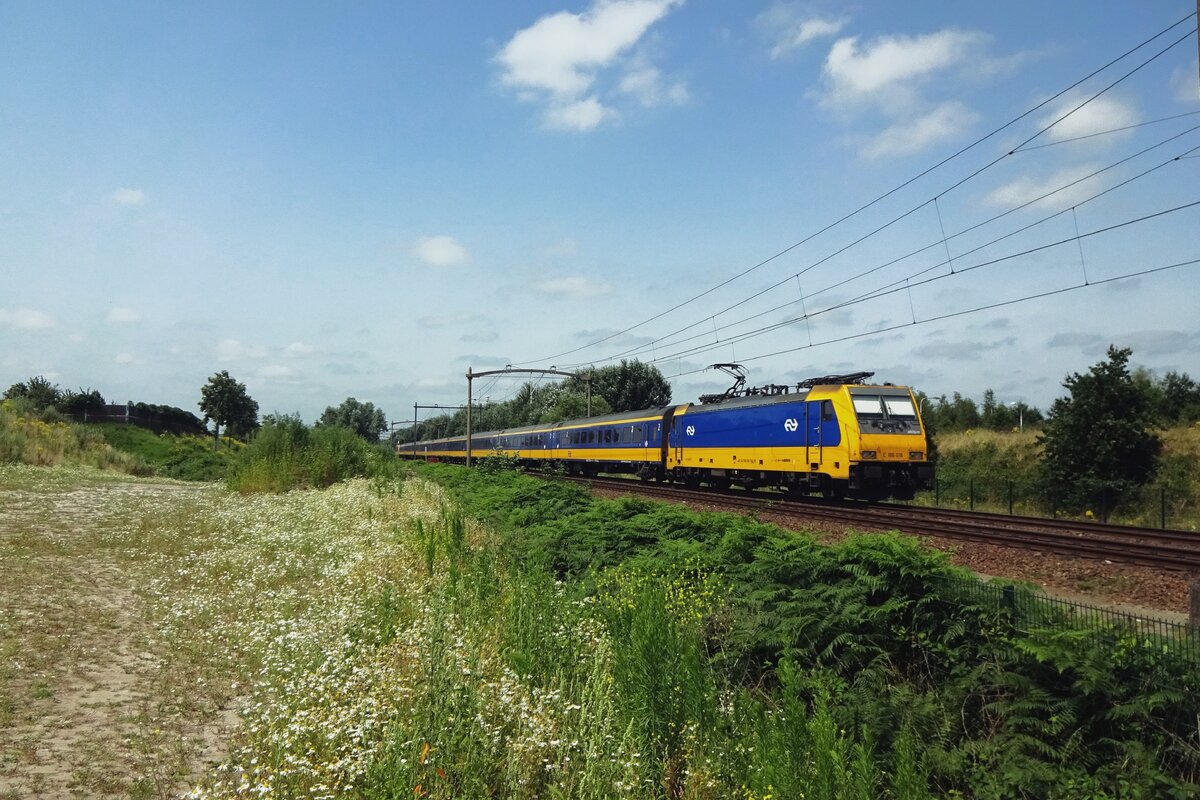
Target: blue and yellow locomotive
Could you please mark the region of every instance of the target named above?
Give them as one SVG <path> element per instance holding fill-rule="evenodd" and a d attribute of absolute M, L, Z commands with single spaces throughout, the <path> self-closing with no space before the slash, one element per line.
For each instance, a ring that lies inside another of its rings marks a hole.
<path fill-rule="evenodd" d="M 861 383 L 870 373 L 812 379 L 791 387 L 770 387 L 771 393 L 705 399 L 716 402 L 678 405 L 471 435 L 472 460 L 500 452 L 531 466 L 552 462 L 571 474 L 632 473 L 644 479 L 713 486 L 774 487 L 796 492 L 820 492 L 828 496 L 907 499 L 932 483 L 934 469 L 928 461 L 927 438 L 911 389 L 890 384 L 874 385 Z M 465 461 L 466 436 L 457 436 L 396 446 L 400 456 L 445 461 Z"/>

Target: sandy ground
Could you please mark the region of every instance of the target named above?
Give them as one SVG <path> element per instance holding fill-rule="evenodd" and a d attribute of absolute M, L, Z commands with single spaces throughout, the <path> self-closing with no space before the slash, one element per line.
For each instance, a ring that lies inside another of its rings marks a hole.
<path fill-rule="evenodd" d="M 79 487 L 27 484 L 22 488 L 0 487 L 0 624 L 0 798 L 175 797 L 198 766 L 220 755 L 221 730 L 233 721 L 228 717 L 203 720 L 165 720 L 160 712 L 184 689 L 167 679 L 138 590 L 146 578 L 129 543 L 130 526 L 140 524 L 149 510 L 197 489 L 172 483 L 96 482 Z"/>

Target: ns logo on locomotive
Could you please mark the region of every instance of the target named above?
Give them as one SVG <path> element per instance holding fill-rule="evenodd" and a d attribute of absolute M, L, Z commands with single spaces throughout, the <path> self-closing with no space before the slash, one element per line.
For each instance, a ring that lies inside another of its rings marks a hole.
<path fill-rule="evenodd" d="M 643 479 L 712 486 L 775 487 L 795 492 L 818 492 L 834 497 L 910 499 L 918 489 L 930 488 L 933 478 L 925 430 L 911 389 L 900 385 L 865 383 L 874 373 L 866 372 L 809 379 L 794 385 L 743 389 L 745 374 L 739 365 L 714 365 L 735 375 L 739 381 L 724 394 L 703 396 L 699 402 L 512 429 L 472 433 L 471 459 L 499 452 L 530 466 L 552 462 L 571 474 L 632 473 Z M 397 455 L 434 461 L 466 461 L 465 435 L 397 445 Z"/>

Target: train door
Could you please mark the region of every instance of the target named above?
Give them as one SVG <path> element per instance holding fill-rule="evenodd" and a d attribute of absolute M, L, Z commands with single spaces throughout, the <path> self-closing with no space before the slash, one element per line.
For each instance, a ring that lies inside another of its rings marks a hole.
<path fill-rule="evenodd" d="M 809 469 L 819 469 L 823 459 L 823 447 L 821 401 L 810 401 L 805 403 L 806 429 L 806 458 Z"/>
<path fill-rule="evenodd" d="M 670 446 L 670 440 L 675 428 L 675 419 L 674 421 L 675 408 L 670 408 L 665 412 L 662 423 L 661 432 L 661 467 L 666 470 L 668 463 L 668 454 Z"/>

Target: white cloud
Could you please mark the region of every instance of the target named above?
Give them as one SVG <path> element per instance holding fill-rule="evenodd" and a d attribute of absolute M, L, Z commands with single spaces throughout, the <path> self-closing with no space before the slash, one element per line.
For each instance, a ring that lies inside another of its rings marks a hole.
<path fill-rule="evenodd" d="M 669 82 L 665 81 L 660 71 L 653 67 L 641 67 L 627 73 L 622 79 L 618 87 L 620 92 L 633 96 L 645 107 L 654 107 L 664 105 L 681 105 L 687 102 L 689 96 L 686 85 L 681 81 Z"/>
<path fill-rule="evenodd" d="M 279 365 L 268 365 L 262 367 L 257 370 L 257 377 L 264 379 L 289 377 L 295 374 L 294 370 L 290 367 Z"/>
<path fill-rule="evenodd" d="M 834 43 L 825 61 L 824 72 L 828 85 L 826 100 L 834 104 L 847 104 L 867 100 L 879 100 L 933 74 L 963 64 L 988 37 L 978 32 L 947 29 L 930 34 L 915 36 L 896 35 L 879 37 L 860 47 L 858 37 L 843 38 Z"/>
<path fill-rule="evenodd" d="M 535 290 L 543 294 L 563 296 L 582 299 L 604 295 L 611 291 L 611 286 L 602 282 L 598 282 L 579 276 L 568 277 L 548 280 L 539 283 L 534 286 Z"/>
<path fill-rule="evenodd" d="M 1194 106 L 1200 103 L 1200 58 L 1191 62 L 1190 66 L 1178 67 L 1173 70 L 1170 80 L 1171 88 L 1176 99 L 1182 103 Z"/>
<path fill-rule="evenodd" d="M 301 357 L 311 354 L 314 350 L 314 346 L 301 341 L 296 341 L 286 346 L 283 351 L 283 355 L 290 358 Z"/>
<path fill-rule="evenodd" d="M 121 364 L 131 364 L 135 363 L 135 358 L 132 354 L 126 353 L 120 353 L 114 357 L 114 363 Z"/>
<path fill-rule="evenodd" d="M 1137 124 L 1140 120 L 1135 108 L 1129 103 L 1115 96 L 1106 94 L 1092 100 L 1086 105 L 1067 116 L 1044 134 L 1054 141 L 1080 137 Z M 1041 127 L 1051 124 L 1080 104 L 1087 97 L 1079 95 L 1066 98 L 1039 121 Z"/>
<path fill-rule="evenodd" d="M 434 266 L 452 266 L 464 262 L 468 256 L 466 249 L 452 237 L 443 235 L 424 237 L 417 241 L 414 251 L 418 258 L 427 264 Z"/>
<path fill-rule="evenodd" d="M 444 327 L 464 324 L 471 321 L 475 318 L 474 315 L 466 313 L 453 313 L 455 314 L 435 315 L 428 315 L 419 318 L 418 322 L 423 327 Z"/>
<path fill-rule="evenodd" d="M 265 358 L 267 354 L 264 347 L 257 345 L 247 345 L 235 339 L 224 339 L 217 345 L 217 359 L 223 362 Z"/>
<path fill-rule="evenodd" d="M 55 324 L 53 318 L 44 312 L 36 309 L 21 307 L 22 308 L 6 309 L 0 308 L 0 324 L 5 324 L 17 328 L 33 330 L 51 328 Z"/>
<path fill-rule="evenodd" d="M 109 195 L 110 201 L 118 205 L 125 206 L 140 206 L 145 203 L 146 197 L 144 190 L 133 188 L 120 188 Z"/>
<path fill-rule="evenodd" d="M 937 107 L 931 112 L 923 116 L 893 124 L 864 145 L 860 152 L 864 158 L 873 159 L 896 156 L 906 156 L 920 151 L 933 144 L 955 139 L 977 120 L 978 116 L 961 103 L 947 102 Z"/>
<path fill-rule="evenodd" d="M 113 324 L 132 324 L 140 321 L 141 317 L 135 310 L 127 307 L 114 307 L 107 313 L 106 322 Z"/>
<path fill-rule="evenodd" d="M 1013 208 L 1024 204 L 1055 190 L 1073 183 L 1073 185 L 1033 204 L 1031 208 L 1058 210 L 1072 206 L 1094 194 L 1099 177 L 1088 180 L 1081 180 L 1097 169 L 1094 165 L 1081 165 L 1062 169 L 1048 177 L 1040 179 L 1023 176 L 995 189 L 983 198 L 984 204 L 1006 209 Z"/>
<path fill-rule="evenodd" d="M 546 100 L 548 105 L 543 118 L 548 128 L 567 130 L 588 131 L 617 115 L 600 100 L 594 88 L 598 75 L 604 70 L 617 67 L 653 24 L 661 19 L 683 0 L 597 0 L 591 9 L 579 14 L 563 11 L 542 17 L 529 27 L 517 32 L 494 59 L 502 68 L 501 83 L 516 90 L 523 100 Z M 680 82 L 661 94 L 665 98 L 676 98 L 687 91 Z"/>
<path fill-rule="evenodd" d="M 546 127 L 556 130 L 571 130 L 584 132 L 592 130 L 607 118 L 615 117 L 615 112 L 601 104 L 594 96 L 582 100 L 562 105 L 553 105 L 546 110 L 544 117 Z"/>
<path fill-rule="evenodd" d="M 849 21 L 846 17 L 837 19 L 805 16 L 798 8 L 788 5 L 778 4 L 760 14 L 753 22 L 765 35 L 771 43 L 770 54 L 771 59 L 779 59 L 817 39 L 837 35 Z"/>

